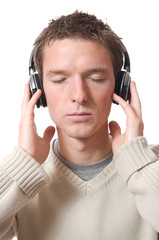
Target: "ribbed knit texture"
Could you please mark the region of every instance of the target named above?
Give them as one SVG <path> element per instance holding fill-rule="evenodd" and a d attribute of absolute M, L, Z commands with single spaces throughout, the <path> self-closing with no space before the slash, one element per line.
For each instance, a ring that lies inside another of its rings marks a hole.
<path fill-rule="evenodd" d="M 157 158 L 148 145 L 146 139 L 143 137 L 139 137 L 125 144 L 121 147 L 119 149 L 115 154 L 114 157 L 115 167 L 117 170 L 117 171 L 121 173 L 121 175 L 124 180 L 124 181 L 128 181 L 129 177 L 135 172 L 139 170 L 149 164 L 158 160 Z"/>
<path fill-rule="evenodd" d="M 4 172 L 0 171 L 2 172 L 1 179 L 1 193 L 3 192 L 2 191 L 6 191 L 13 183 L 13 182 L 17 182 L 20 188 L 31 198 L 35 196 L 36 194 L 42 187 L 46 182 L 48 180 L 48 176 L 47 175 L 43 169 L 33 158 L 20 148 L 16 146 L 13 152 L 9 158 L 8 157 L 3 160 L 1 166 L 5 171 Z"/>
<path fill-rule="evenodd" d="M 49 155 L 45 162 L 40 166 L 34 159 L 21 149 L 17 147 L 12 154 L 6 158 L 1 167 L 1 174 L 2 182 L 1 186 L 3 190 L 0 201 L 0 208 L 2 219 L 0 219 L 0 239 L 10 239 L 13 234 L 13 230 L 18 233 L 18 240 L 104 240 L 158 240 L 159 222 L 159 203 L 158 181 L 159 162 L 156 157 L 147 144 L 146 139 L 141 137 L 133 140 L 120 148 L 116 153 L 112 162 L 99 174 L 94 178 L 86 182 L 80 178 L 62 163 L 53 152 L 51 147 Z M 155 154 L 159 152 L 159 147 L 153 147 Z M 150 180 L 150 184 L 146 183 Z M 152 211 L 149 211 L 150 206 Z M 143 217 L 139 213 L 141 212 Z"/>

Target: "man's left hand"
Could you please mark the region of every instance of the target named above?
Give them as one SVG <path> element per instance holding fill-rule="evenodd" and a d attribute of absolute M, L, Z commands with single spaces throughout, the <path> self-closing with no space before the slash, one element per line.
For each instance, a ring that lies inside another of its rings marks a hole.
<path fill-rule="evenodd" d="M 112 150 L 114 154 L 122 145 L 131 140 L 139 136 L 143 136 L 143 132 L 144 126 L 142 119 L 142 115 L 141 104 L 138 93 L 136 87 L 135 81 L 131 81 L 130 85 L 130 89 L 131 97 L 130 102 L 128 103 L 120 97 L 114 93 L 113 96 L 113 100 L 115 100 L 121 106 L 125 113 L 127 117 L 126 125 L 126 129 L 124 133 L 122 135 L 121 133 L 121 129 L 117 122 L 113 121 L 112 120 L 109 124 L 110 132 L 112 136 Z"/>

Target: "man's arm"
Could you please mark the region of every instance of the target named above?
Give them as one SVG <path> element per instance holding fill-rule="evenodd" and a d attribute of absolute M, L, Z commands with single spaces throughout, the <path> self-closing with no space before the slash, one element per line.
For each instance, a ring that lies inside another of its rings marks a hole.
<path fill-rule="evenodd" d="M 118 96 L 114 94 L 113 99 L 120 104 L 126 114 L 127 120 L 126 128 L 125 132 L 121 135 L 121 130 L 117 122 L 111 122 L 109 126 L 112 136 L 112 146 L 114 155 L 114 159 L 115 167 L 121 176 L 127 184 L 129 190 L 134 196 L 135 201 L 139 212 L 145 221 L 147 221 L 155 230 L 159 232 L 159 162 L 158 158 L 159 152 L 159 147 L 155 148 L 155 151 L 153 152 L 148 145 L 146 140 L 143 136 L 143 132 L 144 124 L 143 126 L 142 116 L 141 105 L 135 82 L 131 82 L 130 87 L 131 94 L 131 98 L 130 103 L 126 103 L 123 99 Z"/>
<path fill-rule="evenodd" d="M 17 211 L 28 203 L 40 190 L 48 181 L 48 177 L 47 175 L 39 163 L 23 150 L 19 147 L 16 147 L 10 156 L 8 156 L 1 162 L 0 169 L 0 190 L 1 188 L 0 195 L 0 240 L 3 236 L 14 234 L 16 230 L 15 216 Z"/>
<path fill-rule="evenodd" d="M 34 121 L 34 109 L 36 102 L 42 92 L 38 91 L 36 92 L 30 100 L 30 94 L 29 87 L 30 86 L 26 85 L 22 105 L 21 115 L 21 119 L 19 127 L 19 136 L 18 147 L 16 147 L 11 155 L 6 157 L 0 164 L 0 240 L 7 236 L 13 236 L 16 229 L 15 216 L 17 211 L 26 205 L 40 190 L 48 181 L 48 177 L 41 165 L 46 159 L 48 155 L 50 148 L 50 142 L 52 138 L 54 133 L 54 127 L 49 127 L 45 130 L 43 138 L 37 135 L 36 128 Z"/>
<path fill-rule="evenodd" d="M 36 93 L 33 95 L 31 99 L 30 98 L 30 91 L 29 86 L 30 85 L 26 84 L 21 109 L 21 120 L 19 126 L 19 134 L 18 145 L 30 155 L 39 163 L 42 164 L 46 159 L 48 155 L 50 147 L 50 142 L 55 132 L 55 128 L 53 126 L 49 126 L 44 132 L 43 137 L 38 136 L 34 120 L 34 109 L 37 101 L 41 94 L 41 90 L 38 89 Z"/>
<path fill-rule="evenodd" d="M 155 146 L 152 150 L 148 145 L 146 139 L 143 137 L 139 137 L 132 140 L 124 145 L 115 153 L 114 157 L 114 161 L 115 167 L 121 177 L 123 178 L 127 185 L 129 191 L 134 195 L 134 199 L 138 210 L 143 219 L 148 223 L 159 233 L 159 157 L 159 146 Z"/>

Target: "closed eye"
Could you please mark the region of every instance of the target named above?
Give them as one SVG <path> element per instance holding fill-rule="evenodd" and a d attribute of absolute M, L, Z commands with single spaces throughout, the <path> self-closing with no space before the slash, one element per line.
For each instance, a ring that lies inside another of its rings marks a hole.
<path fill-rule="evenodd" d="M 101 82 L 105 80 L 105 78 L 96 78 L 90 77 L 87 79 L 89 79 L 96 82 Z"/>
<path fill-rule="evenodd" d="M 59 84 L 66 80 L 66 78 L 59 78 L 61 79 L 57 79 L 53 80 L 54 83 Z"/>

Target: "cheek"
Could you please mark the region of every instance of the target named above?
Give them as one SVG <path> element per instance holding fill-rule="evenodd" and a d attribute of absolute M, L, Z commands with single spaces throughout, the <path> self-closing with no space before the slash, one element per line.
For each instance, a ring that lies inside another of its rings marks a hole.
<path fill-rule="evenodd" d="M 107 88 L 103 89 L 105 88 L 101 89 L 101 90 L 96 97 L 98 98 L 96 99 L 100 99 L 101 100 L 99 101 L 105 105 L 107 105 L 111 103 L 112 101 L 112 96 L 114 92 L 114 88 L 113 87 L 111 88 Z"/>
<path fill-rule="evenodd" d="M 57 107 L 56 101 L 53 97 L 53 100 L 52 101 L 48 101 L 48 111 L 51 119 L 57 126 L 57 123 L 60 121 L 57 119 L 60 119 L 60 109 L 59 111 L 60 107 L 58 105 Z"/>
<path fill-rule="evenodd" d="M 100 98 L 99 104 L 98 102 L 99 109 L 100 113 L 99 111 L 100 116 L 102 116 L 106 118 L 108 117 L 111 109 L 112 101 L 112 97 L 114 90 L 115 89 L 109 89 L 109 91 L 105 90 L 107 91 L 103 91 L 102 89 L 102 94 L 101 94 L 98 96 L 97 97 L 98 101 Z"/>
<path fill-rule="evenodd" d="M 44 85 L 44 90 L 47 102 L 48 110 L 51 118 L 55 123 L 56 118 L 55 120 L 56 117 L 54 116 L 57 116 L 57 111 L 60 111 L 57 109 L 60 109 L 60 105 L 59 107 L 60 101 L 59 94 L 57 94 L 57 91 L 55 91 L 52 89 Z"/>
<path fill-rule="evenodd" d="M 45 80 L 43 85 L 46 98 L 48 107 L 51 106 L 57 105 L 56 104 L 57 101 L 58 103 L 58 93 L 56 89 L 52 87 L 52 84 L 51 84 L 46 81 L 45 83 Z"/>

